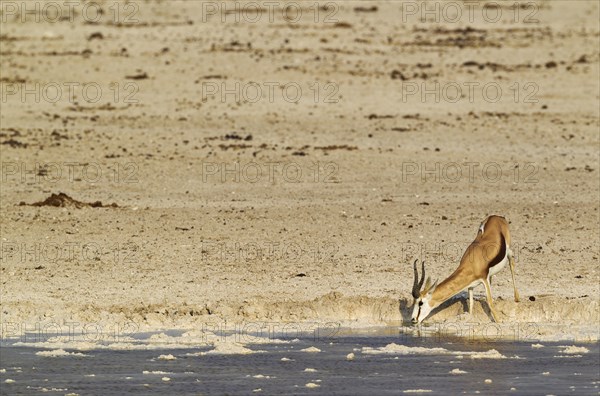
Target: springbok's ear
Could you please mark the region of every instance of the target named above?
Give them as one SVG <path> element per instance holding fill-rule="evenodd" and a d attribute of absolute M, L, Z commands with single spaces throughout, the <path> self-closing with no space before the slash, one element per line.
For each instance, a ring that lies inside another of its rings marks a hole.
<path fill-rule="evenodd" d="M 431 285 L 431 278 L 429 277 L 427 277 L 424 288 L 423 289 L 424 292 L 427 292 L 429 289 Z"/>
<path fill-rule="evenodd" d="M 427 294 L 432 294 L 435 290 L 438 284 L 438 280 L 437 279 L 433 285 L 432 284 L 429 290 L 428 288 Z"/>

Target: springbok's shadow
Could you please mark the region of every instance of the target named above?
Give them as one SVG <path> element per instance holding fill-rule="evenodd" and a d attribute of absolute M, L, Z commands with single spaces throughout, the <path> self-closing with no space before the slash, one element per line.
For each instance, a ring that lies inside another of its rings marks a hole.
<path fill-rule="evenodd" d="M 412 299 L 408 299 L 403 298 L 399 299 L 399 311 L 401 315 L 402 319 L 402 325 L 404 326 L 408 326 L 412 325 L 411 319 L 413 303 L 414 303 Z"/>

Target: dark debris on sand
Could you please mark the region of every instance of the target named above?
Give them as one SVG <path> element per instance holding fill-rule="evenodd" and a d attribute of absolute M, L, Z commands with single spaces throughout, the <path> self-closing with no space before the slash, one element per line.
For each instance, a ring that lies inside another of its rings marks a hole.
<path fill-rule="evenodd" d="M 24 202 L 20 202 L 19 206 L 36 206 L 40 207 L 43 206 L 64 207 L 85 208 L 83 207 L 100 208 L 115 208 L 120 207 L 115 203 L 104 205 L 99 201 L 88 203 L 79 201 L 72 198 L 66 194 L 60 192 L 57 194 L 51 194 L 51 196 L 42 201 L 29 204 Z"/>

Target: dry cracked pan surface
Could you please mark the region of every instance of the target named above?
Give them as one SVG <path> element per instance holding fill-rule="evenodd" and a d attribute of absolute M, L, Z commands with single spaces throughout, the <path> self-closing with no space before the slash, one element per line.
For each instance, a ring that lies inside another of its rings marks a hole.
<path fill-rule="evenodd" d="M 65 21 L 46 23 L 8 21 L 2 28 L 0 63 L 3 87 L 60 84 L 64 95 L 55 103 L 28 96 L 10 95 L 2 102 L 0 140 L 3 169 L 0 207 L 2 214 L 1 313 L 3 322 L 76 319 L 82 321 L 132 321 L 146 325 L 184 326 L 198 320 L 351 320 L 384 323 L 402 320 L 397 305 L 409 303 L 413 258 L 425 258 L 430 276 L 441 279 L 452 272 L 486 215 L 501 214 L 509 218 L 522 303 L 513 304 L 509 270 L 499 273 L 492 286 L 504 320 L 598 324 L 599 80 L 599 4 L 594 1 L 539 2 L 534 24 L 523 21 L 531 10 L 523 9 L 516 22 L 507 7 L 499 23 L 482 20 L 479 7 L 475 23 L 423 22 L 416 16 L 403 20 L 400 2 L 343 3 L 329 24 L 325 9 L 315 23 L 314 12 L 296 22 L 266 15 L 257 23 L 235 22 L 235 12 L 202 20 L 201 2 L 172 1 L 141 3 L 136 23 Z M 100 100 L 91 103 L 81 87 L 92 82 L 101 90 Z M 463 310 L 458 303 L 430 320 L 450 319 Z M 31 206 L 61 192 L 67 195 L 52 205 Z M 482 305 L 477 312 L 482 323 L 489 320 Z M 72 100 L 64 83 L 76 83 Z M 264 97 L 254 100 L 258 88 Z"/>

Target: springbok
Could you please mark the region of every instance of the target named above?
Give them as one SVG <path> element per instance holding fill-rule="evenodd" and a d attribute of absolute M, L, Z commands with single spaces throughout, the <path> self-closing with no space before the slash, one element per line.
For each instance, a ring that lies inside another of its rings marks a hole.
<path fill-rule="evenodd" d="M 468 289 L 469 301 L 468 310 L 472 315 L 473 301 L 473 289 L 481 283 L 485 286 L 488 305 L 494 321 L 498 323 L 498 316 L 495 311 L 492 299 L 491 286 L 491 277 L 495 275 L 509 263 L 512 275 L 515 302 L 519 302 L 519 295 L 515 283 L 513 251 L 509 248 L 511 240 L 507 222 L 502 216 L 491 215 L 481 223 L 476 237 L 466 250 L 457 269 L 447 278 L 438 285 L 437 281 L 432 285 L 429 276 L 423 289 L 421 290 L 425 276 L 425 265 L 422 261 L 421 277 L 418 281 L 417 260 L 413 263 L 414 271 L 414 280 L 412 294 L 414 298 L 414 305 L 411 319 L 413 323 L 420 323 L 437 307 L 452 297 Z"/>

